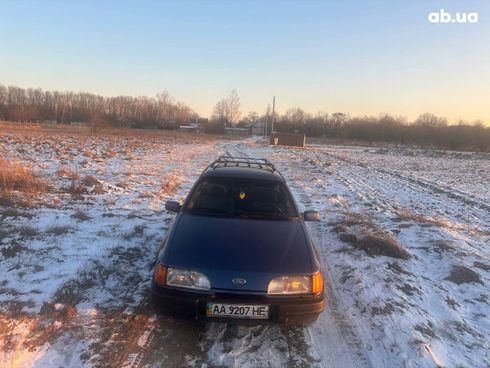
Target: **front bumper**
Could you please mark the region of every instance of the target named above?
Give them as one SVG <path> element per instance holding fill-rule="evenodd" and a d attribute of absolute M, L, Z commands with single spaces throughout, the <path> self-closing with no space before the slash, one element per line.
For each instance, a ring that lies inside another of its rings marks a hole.
<path fill-rule="evenodd" d="M 315 321 L 324 308 L 324 300 L 323 293 L 315 296 L 277 297 L 272 297 L 258 293 L 254 294 L 250 293 L 214 292 L 198 292 L 166 287 L 161 287 L 152 282 L 152 295 L 155 306 L 159 309 L 179 316 L 201 320 L 232 323 L 249 324 L 279 323 L 288 324 L 309 324 Z M 206 306 L 208 302 L 231 304 L 260 304 L 269 305 L 269 319 L 265 320 L 243 319 L 216 317 L 208 317 L 206 314 Z"/>

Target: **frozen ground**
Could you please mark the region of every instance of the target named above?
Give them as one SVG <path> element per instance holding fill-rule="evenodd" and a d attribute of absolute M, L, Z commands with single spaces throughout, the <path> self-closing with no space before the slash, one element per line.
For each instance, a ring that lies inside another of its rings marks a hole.
<path fill-rule="evenodd" d="M 47 195 L 32 200 L 35 208 L 0 208 L 0 366 L 73 367 L 233 366 L 402 367 L 490 367 L 490 306 L 488 287 L 490 280 L 490 214 L 489 203 L 490 161 L 488 156 L 408 149 L 373 149 L 333 146 L 311 146 L 304 150 L 268 147 L 259 141 L 222 142 L 190 136 L 146 137 L 46 135 L 0 135 L 0 155 L 29 165 L 52 184 Z M 183 199 L 202 169 L 221 153 L 266 157 L 275 163 L 286 178 L 301 208 L 321 210 L 322 222 L 309 226 L 323 259 L 329 281 L 326 291 L 328 308 L 310 328 L 270 326 L 247 327 L 218 324 L 199 325 L 156 315 L 149 302 L 148 288 L 156 250 L 172 218 L 163 208 L 167 198 Z M 363 240 L 367 237 L 388 239 L 407 252 L 399 259 L 363 250 Z"/>
<path fill-rule="evenodd" d="M 290 184 L 302 206 L 321 210 L 322 223 L 310 226 L 329 273 L 332 287 L 350 326 L 354 329 L 373 366 L 405 367 L 488 367 L 490 363 L 490 312 L 488 287 L 490 280 L 490 213 L 489 204 L 490 156 L 407 149 L 368 149 L 356 147 L 324 146 L 311 146 L 305 150 L 277 148 L 250 147 L 247 153 L 267 157 L 276 163 Z M 367 234 L 391 240 L 407 252 L 405 259 L 368 254 L 362 249 Z M 323 347 L 323 338 L 328 332 L 321 320 L 310 328 L 314 346 L 325 362 L 330 358 Z"/>

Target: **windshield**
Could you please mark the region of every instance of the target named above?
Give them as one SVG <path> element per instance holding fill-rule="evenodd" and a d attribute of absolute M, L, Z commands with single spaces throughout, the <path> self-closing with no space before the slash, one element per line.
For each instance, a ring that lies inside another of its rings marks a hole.
<path fill-rule="evenodd" d="M 191 213 L 214 216 L 271 219 L 282 219 L 291 220 L 299 217 L 291 197 L 284 184 L 280 182 L 259 180 L 249 180 L 237 178 L 206 178 L 201 181 L 193 192 L 185 210 Z"/>

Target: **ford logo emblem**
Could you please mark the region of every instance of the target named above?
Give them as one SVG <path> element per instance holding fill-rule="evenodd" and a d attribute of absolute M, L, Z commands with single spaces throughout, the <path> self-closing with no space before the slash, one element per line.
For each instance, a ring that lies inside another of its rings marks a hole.
<path fill-rule="evenodd" d="M 236 278 L 232 279 L 232 282 L 237 285 L 243 285 L 247 283 L 247 280 L 242 278 Z"/>

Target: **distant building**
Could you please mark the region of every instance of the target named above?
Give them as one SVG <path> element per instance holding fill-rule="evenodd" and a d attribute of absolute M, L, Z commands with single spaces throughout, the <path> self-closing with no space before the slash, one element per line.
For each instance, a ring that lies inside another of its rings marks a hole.
<path fill-rule="evenodd" d="M 183 132 L 198 132 L 199 130 L 199 126 L 196 124 L 189 124 L 191 125 L 179 126 L 179 130 Z"/>
<path fill-rule="evenodd" d="M 265 127 L 265 122 L 261 121 L 255 121 L 257 122 L 253 122 L 247 125 L 247 127 L 250 131 L 250 134 L 255 135 L 264 135 Z"/>
<path fill-rule="evenodd" d="M 224 130 L 225 134 L 228 135 L 233 135 L 246 136 L 250 134 L 250 130 L 247 128 L 228 127 L 225 127 Z"/>
<path fill-rule="evenodd" d="M 180 127 L 180 124 L 173 120 L 171 121 L 163 121 L 165 122 L 161 123 L 161 127 L 162 129 L 166 129 L 170 130 L 177 129 Z"/>
<path fill-rule="evenodd" d="M 295 146 L 300 147 L 304 147 L 306 143 L 306 135 L 301 133 L 287 133 L 273 132 L 270 137 L 270 144 L 274 145 Z"/>
<path fill-rule="evenodd" d="M 197 117 L 189 120 L 186 125 L 181 125 L 173 121 L 170 123 L 165 124 L 165 122 L 163 126 L 164 129 L 177 129 L 177 128 L 181 131 L 193 132 L 197 132 L 204 129 L 205 128 L 207 123 L 208 123 L 208 119 L 204 118 L 197 118 Z"/>

